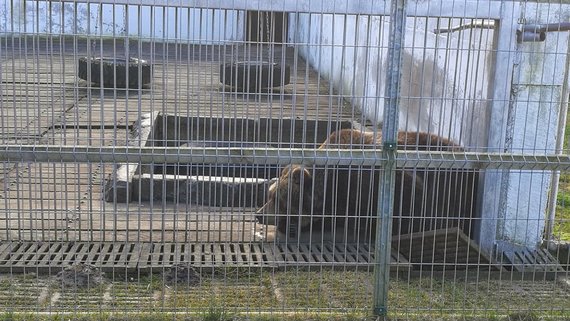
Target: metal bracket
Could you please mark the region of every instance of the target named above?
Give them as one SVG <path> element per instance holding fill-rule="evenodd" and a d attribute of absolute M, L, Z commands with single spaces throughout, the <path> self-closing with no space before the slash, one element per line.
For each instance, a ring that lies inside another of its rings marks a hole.
<path fill-rule="evenodd" d="M 545 41 L 547 32 L 553 32 L 570 31 L 570 22 L 560 22 L 562 23 L 540 24 L 525 24 L 517 30 L 517 43 L 528 42 L 541 42 Z M 470 23 L 463 24 L 449 28 L 443 28 L 433 29 L 435 34 L 449 33 L 469 29 L 494 29 L 496 25 L 495 20 L 481 19 L 475 19 Z"/>
<path fill-rule="evenodd" d="M 393 151 L 397 149 L 397 143 L 395 142 L 384 142 L 383 147 L 384 150 L 387 151 Z"/>
<path fill-rule="evenodd" d="M 566 22 L 561 23 L 541 24 L 528 24 L 523 26 L 517 30 L 517 43 L 528 42 L 541 42 L 545 41 L 547 32 L 551 32 L 570 31 L 570 23 Z"/>
<path fill-rule="evenodd" d="M 448 33 L 465 30 L 468 29 L 494 29 L 495 27 L 495 20 L 479 19 L 474 19 L 471 23 L 461 24 L 461 25 L 450 28 L 442 28 L 434 29 L 433 33 L 437 34 Z"/>
<path fill-rule="evenodd" d="M 374 308 L 374 314 L 377 316 L 385 316 L 387 313 L 387 309 L 383 307 L 378 307 Z"/>

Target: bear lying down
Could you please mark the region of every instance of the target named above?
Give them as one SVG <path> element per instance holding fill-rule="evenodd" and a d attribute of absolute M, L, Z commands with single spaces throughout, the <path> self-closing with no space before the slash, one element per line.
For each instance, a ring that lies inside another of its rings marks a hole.
<path fill-rule="evenodd" d="M 316 235 L 315 232 L 330 233 L 343 229 L 342 235 L 351 233 L 361 240 L 371 240 L 375 232 L 375 218 L 377 214 L 379 192 L 378 188 L 381 170 L 377 168 L 349 166 L 308 167 L 293 164 L 284 168 L 279 177 L 269 188 L 266 202 L 257 212 L 259 221 L 268 224 L 274 224 L 278 232 L 289 237 L 297 237 L 298 233 Z M 415 168 L 396 171 L 396 189 L 393 214 L 393 235 L 399 235 L 442 228 L 459 227 L 469 235 L 475 202 L 474 193 L 477 188 L 478 173 L 472 170 L 448 169 L 439 170 Z M 373 133 L 349 129 L 335 132 L 318 148 L 346 149 L 380 147 L 382 137 Z M 413 132 L 399 132 L 398 137 L 399 148 L 411 150 L 464 151 L 461 147 L 449 140 L 432 134 Z"/>

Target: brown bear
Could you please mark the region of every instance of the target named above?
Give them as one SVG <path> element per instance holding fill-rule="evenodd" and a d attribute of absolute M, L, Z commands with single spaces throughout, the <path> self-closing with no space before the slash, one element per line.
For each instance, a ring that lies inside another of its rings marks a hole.
<path fill-rule="evenodd" d="M 377 212 L 381 169 L 361 166 L 328 166 L 321 168 L 292 164 L 283 169 L 279 178 L 269 187 L 267 201 L 258 211 L 258 220 L 268 223 L 268 215 L 275 215 L 274 223 L 278 231 L 292 237 L 299 231 L 330 231 L 341 226 L 350 227 L 351 231 L 371 237 L 374 233 L 374 223 Z M 393 216 L 393 234 L 403 234 L 454 226 L 459 226 L 468 233 L 475 203 L 474 195 L 477 185 L 477 173 L 473 171 L 450 169 L 441 170 L 416 168 L 396 171 L 396 189 Z M 332 133 L 318 149 L 377 148 L 381 146 L 381 135 L 352 129 L 346 129 Z M 419 132 L 399 132 L 398 137 L 398 148 L 414 150 L 463 151 L 460 146 L 447 139 L 431 134 Z"/>

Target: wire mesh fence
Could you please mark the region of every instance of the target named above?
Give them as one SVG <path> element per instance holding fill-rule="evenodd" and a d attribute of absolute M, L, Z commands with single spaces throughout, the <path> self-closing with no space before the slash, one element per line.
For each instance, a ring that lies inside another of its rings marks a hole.
<path fill-rule="evenodd" d="M 405 2 L 396 16 L 387 2 L 337 2 L 315 1 L 183 3 L 132 1 L 4 1 L 0 3 L 0 305 L 1 317 L 16 319 L 179 319 L 364 318 L 386 313 L 392 319 L 569 319 L 570 161 L 565 143 L 568 96 L 568 21 L 570 5 L 562 2 L 463 1 Z M 399 39 L 391 32 L 400 22 Z"/>

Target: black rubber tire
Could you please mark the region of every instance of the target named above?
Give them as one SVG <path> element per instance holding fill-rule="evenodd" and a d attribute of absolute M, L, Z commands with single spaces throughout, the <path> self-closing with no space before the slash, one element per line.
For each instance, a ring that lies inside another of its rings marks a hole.
<path fill-rule="evenodd" d="M 140 85 L 142 86 L 151 82 L 152 73 L 151 66 L 147 61 L 135 58 L 130 58 L 127 65 L 127 59 L 112 58 L 88 57 L 81 57 L 78 61 L 78 77 L 107 88 L 139 88 L 139 66 L 141 73 Z M 91 70 L 90 79 L 88 76 L 89 65 Z M 127 82 L 127 73 L 128 75 L 128 85 Z"/>
<path fill-rule="evenodd" d="M 220 83 L 230 86 L 240 91 L 253 92 L 258 92 L 264 89 L 283 86 L 290 83 L 290 67 L 287 65 L 282 65 L 277 63 L 261 62 L 236 62 L 232 63 L 225 63 L 220 65 Z"/>

